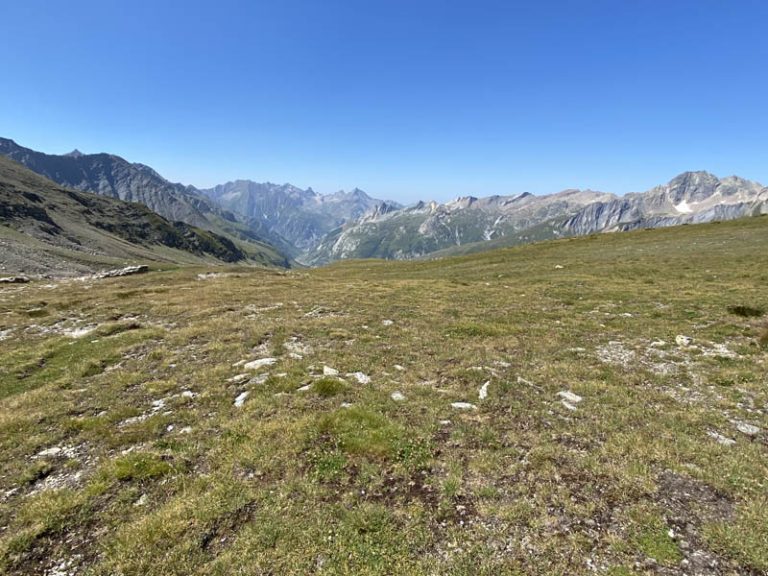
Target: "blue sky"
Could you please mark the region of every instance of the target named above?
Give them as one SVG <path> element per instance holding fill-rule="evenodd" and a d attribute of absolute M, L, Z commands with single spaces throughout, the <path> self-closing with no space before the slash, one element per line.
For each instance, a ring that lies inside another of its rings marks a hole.
<path fill-rule="evenodd" d="M 547 1 L 329 0 L 232 1 L 130 0 L 70 1 L 26 0 L 0 6 L 1 64 L 4 81 L 0 95 L 0 135 L 49 153 L 108 151 L 152 166 L 169 179 L 203 187 L 238 178 L 291 183 L 325 193 L 357 186 L 376 196 L 406 201 L 473 195 L 553 192 L 573 186 L 621 193 L 646 189 L 686 170 L 706 169 L 722 176 L 736 174 L 768 184 L 768 3 L 763 0 L 556 0 Z"/>

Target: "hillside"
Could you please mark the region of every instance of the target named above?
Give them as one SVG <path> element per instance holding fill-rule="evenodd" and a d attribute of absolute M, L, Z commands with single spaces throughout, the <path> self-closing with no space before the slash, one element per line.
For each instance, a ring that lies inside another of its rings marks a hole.
<path fill-rule="evenodd" d="M 74 274 L 135 261 L 174 263 L 231 262 L 245 261 L 248 256 L 228 238 L 179 222 L 170 222 L 154 213 L 142 204 L 127 202 L 66 189 L 6 158 L 0 157 L 0 242 L 3 248 L 0 254 L 0 273 L 55 274 Z M 285 260 L 267 246 L 263 246 L 258 262 L 271 265 L 285 265 Z"/>
<path fill-rule="evenodd" d="M 131 163 L 113 154 L 84 154 L 76 150 L 66 155 L 45 154 L 20 146 L 10 139 L 0 138 L 0 154 L 22 164 L 31 170 L 67 188 L 89 192 L 125 201 L 141 203 L 170 221 L 180 221 L 224 236 L 237 243 L 240 249 L 260 260 L 264 258 L 263 252 L 285 251 L 286 245 L 283 239 L 272 235 L 258 222 L 247 224 L 230 212 L 222 209 L 201 193 L 192 187 L 170 182 L 148 166 L 137 163 Z M 265 247 L 265 243 L 275 247 Z"/>
<path fill-rule="evenodd" d="M 768 217 L 756 217 L 727 222 L 571 238 L 431 262 L 344 261 L 320 269 L 282 272 L 241 268 L 188 268 L 96 282 L 52 281 L 0 287 L 0 565 L 3 574 L 129 574 L 160 575 L 257 574 L 646 575 L 760 575 L 768 572 L 768 316 Z"/>

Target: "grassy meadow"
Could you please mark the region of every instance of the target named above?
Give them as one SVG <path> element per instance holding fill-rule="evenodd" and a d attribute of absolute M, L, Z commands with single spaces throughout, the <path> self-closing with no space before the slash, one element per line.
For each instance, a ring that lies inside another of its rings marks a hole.
<path fill-rule="evenodd" d="M 287 271 L 235 267 L 157 269 L 146 275 L 102 280 L 44 280 L 0 287 L 0 573 L 66 575 L 394 574 L 453 575 L 548 574 L 767 574 L 768 562 L 768 217 L 740 221 L 561 240 L 451 259 L 419 262 L 349 261 L 318 269 Z"/>

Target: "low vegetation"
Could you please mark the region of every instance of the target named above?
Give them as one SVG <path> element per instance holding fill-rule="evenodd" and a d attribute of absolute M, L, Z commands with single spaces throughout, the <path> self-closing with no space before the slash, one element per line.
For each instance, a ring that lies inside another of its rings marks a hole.
<path fill-rule="evenodd" d="M 768 349 L 763 311 L 768 309 L 768 218 L 753 218 L 734 222 L 562 240 L 433 262 L 345 262 L 321 269 L 283 272 L 234 267 L 165 269 L 126 278 L 44 281 L 0 287 L 0 572 L 7 574 L 181 575 L 252 574 L 764 574 L 768 569 L 768 521 L 765 514 L 768 471 Z"/>

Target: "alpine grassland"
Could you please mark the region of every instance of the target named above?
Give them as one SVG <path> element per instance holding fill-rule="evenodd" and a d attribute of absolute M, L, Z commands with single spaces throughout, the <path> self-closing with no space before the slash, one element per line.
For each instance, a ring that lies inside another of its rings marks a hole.
<path fill-rule="evenodd" d="M 119 278 L 46 279 L 0 287 L 0 574 L 172 575 L 291 574 L 369 575 L 636 574 L 766 574 L 768 568 L 768 217 L 735 221 L 573 238 L 431 261 L 343 261 L 323 268 L 284 270 L 245 267 L 154 267 L 149 274 Z"/>

